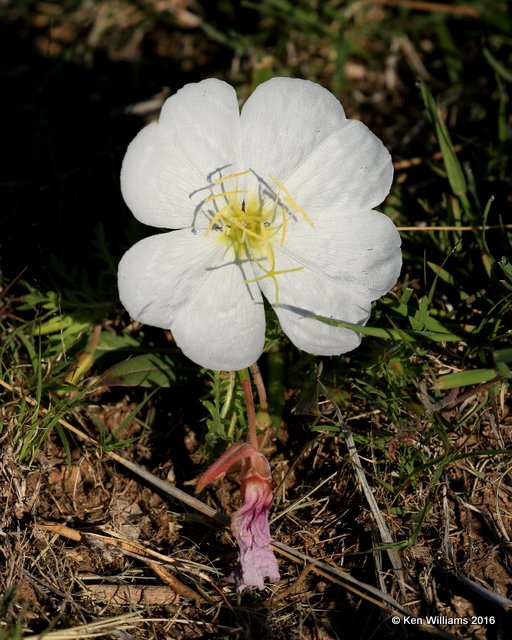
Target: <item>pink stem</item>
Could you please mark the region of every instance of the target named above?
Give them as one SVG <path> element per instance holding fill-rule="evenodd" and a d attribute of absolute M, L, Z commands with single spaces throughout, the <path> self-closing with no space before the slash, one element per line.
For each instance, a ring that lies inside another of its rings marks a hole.
<path fill-rule="evenodd" d="M 256 427 L 256 418 L 254 402 L 252 391 L 250 378 L 245 378 L 241 380 L 245 398 L 247 410 L 249 443 L 256 449 L 259 449 Z"/>

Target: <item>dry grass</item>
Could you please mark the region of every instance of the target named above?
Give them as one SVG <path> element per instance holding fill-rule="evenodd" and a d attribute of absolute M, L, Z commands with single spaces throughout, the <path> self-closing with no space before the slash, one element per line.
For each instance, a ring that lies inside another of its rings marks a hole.
<path fill-rule="evenodd" d="M 225 480 L 210 496 L 212 507 L 198 501 L 195 512 L 180 500 L 180 492 L 164 480 L 166 470 L 127 463 L 117 453 L 103 453 L 85 433 L 80 439 L 88 444 L 73 449 L 71 468 L 66 463 L 60 446 L 48 438 L 36 464 L 24 469 L 6 449 L 2 459 L 3 493 L 2 529 L 4 533 L 2 591 L 16 585 L 16 594 L 5 605 L 6 619 L 17 620 L 28 636 L 39 628 L 55 629 L 43 637 L 57 638 L 114 637 L 132 638 L 197 637 L 353 637 L 340 630 L 341 621 L 368 636 L 370 629 L 390 629 L 385 622 L 392 615 L 463 617 L 495 615 L 496 625 L 429 625 L 417 626 L 433 637 L 492 638 L 485 629 L 505 630 L 508 601 L 512 489 L 509 463 L 498 454 L 510 446 L 510 409 L 503 394 L 467 428 L 449 435 L 455 454 L 442 470 L 428 463 L 443 458 L 446 444 L 439 438 L 425 438 L 437 413 L 454 424 L 463 424 L 483 399 L 478 390 L 459 402 L 454 393 L 445 407 L 428 411 L 408 434 L 396 434 L 388 443 L 389 471 L 384 474 L 373 466 L 371 446 L 360 447 L 355 459 L 345 424 L 345 443 L 336 437 L 319 435 L 308 442 L 296 441 L 290 432 L 298 423 L 279 432 L 271 459 L 277 487 L 272 526 L 283 579 L 262 594 L 245 594 L 241 602 L 226 579 L 236 552 L 216 508 L 232 511 L 233 494 Z M 391 463 L 401 456 L 404 445 L 424 448 L 427 462 L 414 487 L 398 486 Z M 383 415 L 357 417 L 358 430 L 395 430 Z M 339 419 L 335 403 L 327 399 L 322 402 L 320 423 L 329 424 Z M 419 536 L 411 536 L 411 525 L 420 513 L 423 520 Z M 494 457 L 482 452 L 496 450 Z"/>
<path fill-rule="evenodd" d="M 13 133 L 4 139 L 10 166 L 5 182 L 10 196 L 2 242 L 0 329 L 0 640 L 39 638 L 228 638 L 333 640 L 431 637 L 508 640 L 512 626 L 512 407 L 509 393 L 512 273 L 505 257 L 510 249 L 510 112 L 508 98 L 511 29 L 501 3 L 445 3 L 396 1 L 328 2 L 273 0 L 253 6 L 183 0 L 86 0 L 70 3 L 4 1 L 0 27 L 21 60 L 5 77 Z M 405 268 L 396 290 L 375 308 L 373 331 L 354 354 L 318 363 L 294 350 L 270 324 L 271 345 L 262 362 L 275 422 L 267 450 L 274 477 L 275 499 L 271 525 L 282 578 L 263 592 L 237 593 L 228 579 L 237 553 L 226 522 L 239 503 L 237 482 L 225 478 L 197 501 L 192 486 L 230 422 L 220 410 L 228 396 L 243 429 L 235 378 L 209 377 L 180 360 L 170 336 L 129 323 L 119 309 L 115 284 L 116 261 L 141 230 L 129 225 L 118 194 L 118 168 L 127 143 L 170 93 L 186 82 L 212 74 L 236 84 L 243 98 L 265 78 L 282 74 L 315 78 L 341 96 L 349 116 L 364 119 L 386 142 L 395 158 L 396 182 L 385 209 L 402 229 Z M 433 134 L 441 121 L 447 124 L 468 185 L 466 201 L 450 188 L 450 167 Z M 148 389 L 115 366 L 146 354 L 161 354 Z M 430 123 L 416 86 L 418 79 L 427 82 L 440 98 L 440 119 Z M 423 618 L 421 624 L 403 624 L 407 616 Z"/>

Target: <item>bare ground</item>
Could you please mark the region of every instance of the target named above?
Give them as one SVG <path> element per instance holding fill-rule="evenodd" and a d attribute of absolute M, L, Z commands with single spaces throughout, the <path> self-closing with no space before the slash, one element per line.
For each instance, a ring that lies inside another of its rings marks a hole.
<path fill-rule="evenodd" d="M 427 467 L 410 482 L 395 488 L 397 461 L 406 447 L 427 447 L 432 458 L 442 443 L 426 438 L 433 413 L 415 419 L 408 434 L 397 433 L 384 415 L 349 418 L 353 433 L 386 434 L 389 464 L 373 466 L 371 446 L 358 447 L 368 483 L 394 541 L 410 541 L 399 553 L 403 568 L 403 585 L 391 569 L 376 522 L 356 481 L 343 439 L 309 431 L 312 418 L 290 416 L 268 450 L 276 485 L 272 527 L 274 538 L 307 556 L 309 561 L 297 561 L 278 553 L 282 580 L 262 592 L 236 593 L 228 578 L 237 553 L 228 531 L 205 516 L 167 498 L 89 446 L 75 442 L 69 467 L 59 438 L 51 437 L 33 465 L 21 467 L 4 436 L 1 469 L 1 527 L 3 540 L 0 561 L 4 566 L 0 579 L 5 620 L 16 621 L 27 635 L 99 622 L 103 637 L 150 638 L 332 638 L 419 637 L 422 632 L 413 625 L 391 625 L 392 608 L 385 600 L 386 592 L 415 616 L 440 615 L 436 627 L 461 638 L 489 639 L 507 638 L 512 615 L 505 599 L 512 598 L 511 546 L 512 492 L 507 457 L 474 454 L 478 451 L 510 448 L 512 423 L 506 398 L 461 430 L 456 425 L 479 399 L 477 392 L 458 405 L 454 395 L 450 407 L 443 410 L 443 419 L 454 426 L 448 437 L 461 456 L 449 463 L 432 486 L 433 469 Z M 148 429 L 124 454 L 159 477 L 182 486 L 189 493 L 204 461 L 192 426 L 184 422 L 169 436 L 167 451 L 153 447 L 162 434 Z M 87 408 L 107 427 L 114 428 L 135 406 L 128 396 L 113 401 L 107 392 Z M 238 506 L 236 479 L 225 479 L 207 494 L 207 503 L 229 514 Z M 313 561 L 318 560 L 382 591 L 381 599 L 343 581 L 343 574 L 325 574 Z M 332 421 L 332 407 L 325 401 L 319 423 Z M 410 538 L 423 508 L 425 517 L 415 539 Z M 137 435 L 141 427 L 134 422 L 125 435 Z M 454 623 L 449 618 L 473 619 L 474 624 Z M 75 424 L 89 426 L 85 417 L 75 416 Z M 86 637 L 86 628 L 76 634 L 61 637 Z M 431 628 L 425 637 L 438 634 Z"/>

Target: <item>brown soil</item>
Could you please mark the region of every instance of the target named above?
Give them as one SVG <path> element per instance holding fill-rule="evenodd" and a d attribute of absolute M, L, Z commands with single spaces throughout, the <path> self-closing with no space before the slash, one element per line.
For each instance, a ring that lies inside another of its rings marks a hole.
<path fill-rule="evenodd" d="M 106 624 L 103 637 L 150 638 L 369 638 L 382 631 L 382 637 L 418 637 L 419 629 L 389 626 L 390 614 L 308 565 L 279 556 L 282 581 L 261 592 L 246 591 L 240 597 L 228 579 L 237 554 L 229 531 L 179 503 L 165 498 L 91 447 L 76 444 L 69 465 L 59 439 L 50 436 L 36 462 L 22 468 L 3 439 L 0 524 L 3 534 L 0 587 L 5 594 L 5 619 L 17 619 L 26 634 L 77 626 L 99 620 Z M 385 590 L 416 616 L 437 615 L 452 618 L 474 618 L 475 624 L 441 622 L 436 626 L 460 638 L 505 638 L 511 613 L 497 603 L 497 597 L 512 598 L 510 544 L 512 492 L 507 476 L 510 472 L 501 457 L 487 458 L 470 457 L 454 461 L 433 490 L 419 478 L 416 492 L 405 486 L 390 503 L 390 493 L 380 487 L 368 448 L 361 450 L 367 478 L 394 539 L 406 540 L 411 533 L 411 517 L 430 502 L 417 542 L 401 552 L 406 588 L 402 592 L 384 551 L 370 551 L 381 543 L 379 533 L 362 493 L 358 490 L 343 440 L 321 434 L 311 439 L 308 419 L 291 418 L 268 449 L 276 486 L 272 529 L 275 539 L 312 558 L 350 572 L 357 579 Z M 171 460 L 174 447 L 190 454 L 182 462 L 162 460 L 152 448 L 150 431 L 124 452 L 161 479 L 183 478 L 182 487 L 192 494 L 191 482 L 200 472 L 200 451 L 188 426 L 183 424 L 181 443 L 176 436 L 168 443 Z M 452 434 L 453 439 L 464 438 L 464 447 L 495 448 L 497 429 L 503 445 L 510 445 L 510 417 L 505 409 L 492 430 L 483 423 L 477 438 Z M 239 503 L 236 479 L 224 479 L 206 493 L 207 503 L 230 514 Z M 129 397 L 111 404 L 95 402 L 94 417 L 111 429 L 134 408 Z M 402 442 L 396 435 L 391 458 L 400 457 Z M 123 435 L 136 435 L 141 429 L 134 421 Z M 420 426 L 425 429 L 430 418 L 426 415 Z M 328 403 L 323 420 L 331 417 Z M 134 614 L 133 620 L 114 617 Z M 393 472 L 384 481 L 393 483 Z"/>

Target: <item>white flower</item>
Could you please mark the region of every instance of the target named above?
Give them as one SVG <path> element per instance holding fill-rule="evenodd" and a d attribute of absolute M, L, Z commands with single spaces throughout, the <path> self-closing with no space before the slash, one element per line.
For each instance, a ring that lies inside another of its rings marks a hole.
<path fill-rule="evenodd" d="M 369 319 L 372 302 L 394 286 L 401 267 L 400 238 L 390 218 L 372 209 L 388 195 L 393 172 L 390 156 L 381 142 L 359 121 L 347 119 L 339 102 L 330 92 L 310 81 L 276 77 L 258 87 L 239 112 L 235 89 L 215 78 L 187 85 L 164 103 L 159 121 L 144 128 L 130 144 L 123 162 L 120 180 L 124 199 L 138 220 L 151 226 L 179 230 L 155 235 L 138 242 L 124 255 L 119 266 L 120 299 L 133 318 L 147 324 L 171 330 L 177 344 L 189 358 L 202 366 L 219 370 L 237 370 L 253 364 L 263 352 L 265 333 L 263 294 L 275 310 L 284 332 L 297 347 L 315 355 L 337 355 L 356 348 L 361 336 L 351 331 L 306 318 L 315 314 L 362 325 Z"/>

